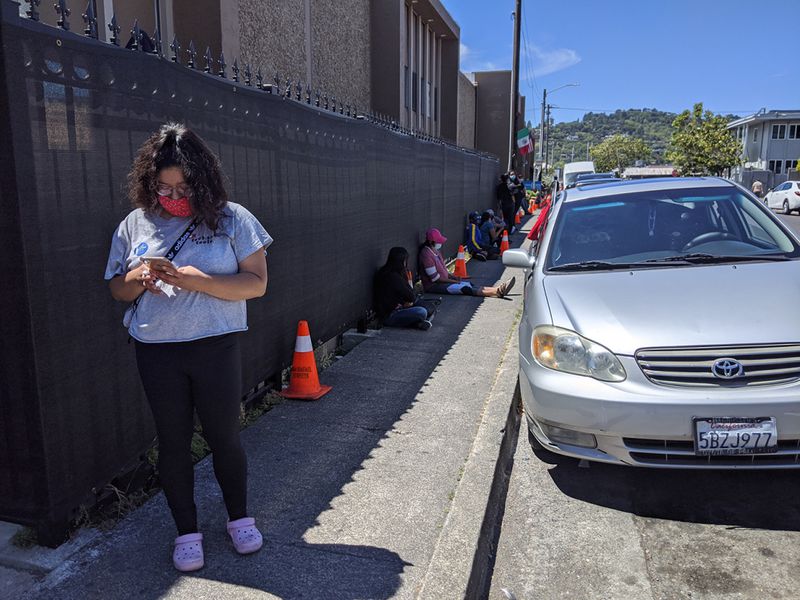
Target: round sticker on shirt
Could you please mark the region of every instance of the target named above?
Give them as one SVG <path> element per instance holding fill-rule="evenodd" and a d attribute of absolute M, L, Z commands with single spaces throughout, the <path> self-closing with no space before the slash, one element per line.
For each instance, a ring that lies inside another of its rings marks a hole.
<path fill-rule="evenodd" d="M 135 248 L 134 252 L 136 256 L 143 256 L 147 251 L 149 247 L 147 243 L 143 242 L 142 242 Z"/>

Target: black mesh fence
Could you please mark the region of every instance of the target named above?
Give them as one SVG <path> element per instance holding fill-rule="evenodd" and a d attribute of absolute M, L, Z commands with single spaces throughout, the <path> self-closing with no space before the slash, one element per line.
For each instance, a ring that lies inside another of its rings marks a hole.
<path fill-rule="evenodd" d="M 245 391 L 290 365 L 297 320 L 308 319 L 314 341 L 330 339 L 356 323 L 371 307 L 371 278 L 392 245 L 404 245 L 415 255 L 427 227 L 438 226 L 449 239 L 444 252 L 453 255 L 463 235 L 466 212 L 490 206 L 499 165 L 496 159 L 330 111 L 190 69 L 157 56 L 123 49 L 18 17 L 16 3 L 0 0 L 3 13 L 0 94 L 0 227 L 5 284 L 0 303 L 0 519 L 40 525 L 40 531 L 63 522 L 80 503 L 92 502 L 93 492 L 136 461 L 154 436 L 135 367 L 132 348 L 121 322 L 124 307 L 111 300 L 103 274 L 112 232 L 129 210 L 124 182 L 137 148 L 163 122 L 177 119 L 205 138 L 222 159 L 232 199 L 248 207 L 276 240 L 269 252 L 269 287 L 265 297 L 248 303 L 250 329 L 243 337 Z"/>

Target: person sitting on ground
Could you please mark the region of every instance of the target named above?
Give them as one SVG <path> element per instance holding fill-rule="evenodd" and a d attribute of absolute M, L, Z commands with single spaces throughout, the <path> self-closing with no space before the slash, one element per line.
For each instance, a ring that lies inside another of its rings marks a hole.
<path fill-rule="evenodd" d="M 480 230 L 485 241 L 489 241 L 494 247 L 499 248 L 505 224 L 496 219 L 492 210 L 488 209 L 482 213 L 480 221 Z"/>
<path fill-rule="evenodd" d="M 442 245 L 448 240 L 435 228 L 429 228 L 426 233 L 426 240 L 420 249 L 419 258 L 421 279 L 425 292 L 430 293 L 504 298 L 514 285 L 515 281 L 513 277 L 509 280 L 495 287 L 474 287 L 470 282 L 465 282 L 449 273 L 446 268 L 444 259 L 440 251 Z"/>
<path fill-rule="evenodd" d="M 378 271 L 374 280 L 373 294 L 375 311 L 382 325 L 386 327 L 409 327 L 424 330 L 430 329 L 432 325 L 427 308 L 415 304 L 415 294 L 407 278 L 409 252 L 403 247 L 392 247 L 389 252 L 386 262 Z"/>
<path fill-rule="evenodd" d="M 492 245 L 491 241 L 488 237 L 484 236 L 480 228 L 481 219 L 480 215 L 477 211 L 473 211 L 468 215 L 469 223 L 466 233 L 467 248 L 474 258 L 482 262 L 489 260 L 496 260 L 499 256 L 497 249 Z"/>

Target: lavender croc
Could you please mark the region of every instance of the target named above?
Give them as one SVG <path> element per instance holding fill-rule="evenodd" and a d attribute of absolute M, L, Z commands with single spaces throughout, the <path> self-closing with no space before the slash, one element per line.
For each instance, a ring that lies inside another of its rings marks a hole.
<path fill-rule="evenodd" d="M 203 535 L 200 533 L 192 533 L 179 536 L 175 539 L 175 543 L 173 555 L 173 564 L 178 571 L 185 572 L 196 571 L 204 566 L 204 557 L 202 543 Z"/>
<path fill-rule="evenodd" d="M 233 521 L 229 521 L 227 525 L 227 530 L 231 538 L 236 551 L 240 554 L 249 554 L 255 552 L 261 548 L 263 543 L 263 539 L 261 533 L 255 525 L 255 519 L 251 517 L 246 517 Z"/>

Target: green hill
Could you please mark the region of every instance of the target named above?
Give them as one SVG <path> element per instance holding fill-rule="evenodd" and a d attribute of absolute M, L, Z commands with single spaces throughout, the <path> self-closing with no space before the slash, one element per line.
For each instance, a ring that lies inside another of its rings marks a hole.
<path fill-rule="evenodd" d="M 618 110 L 613 113 L 588 113 L 580 120 L 555 124 L 551 129 L 551 157 L 558 163 L 569 162 L 573 160 L 586 160 L 587 143 L 591 146 L 598 144 L 605 138 L 614 134 L 624 134 L 643 139 L 653 149 L 653 164 L 662 164 L 666 162 L 664 157 L 672 132 L 672 122 L 677 115 L 673 113 L 660 111 L 655 109 L 627 109 Z"/>
<path fill-rule="evenodd" d="M 575 160 L 586 160 L 587 148 L 602 142 L 604 138 L 614 134 L 624 134 L 643 139 L 653 150 L 652 164 L 666 164 L 665 154 L 672 134 L 672 121 L 678 116 L 674 113 L 645 108 L 618 110 L 613 113 L 586 113 L 581 120 L 559 123 L 551 126 L 551 161 L 558 165 Z M 733 115 L 725 115 L 728 121 L 739 117 Z"/>

